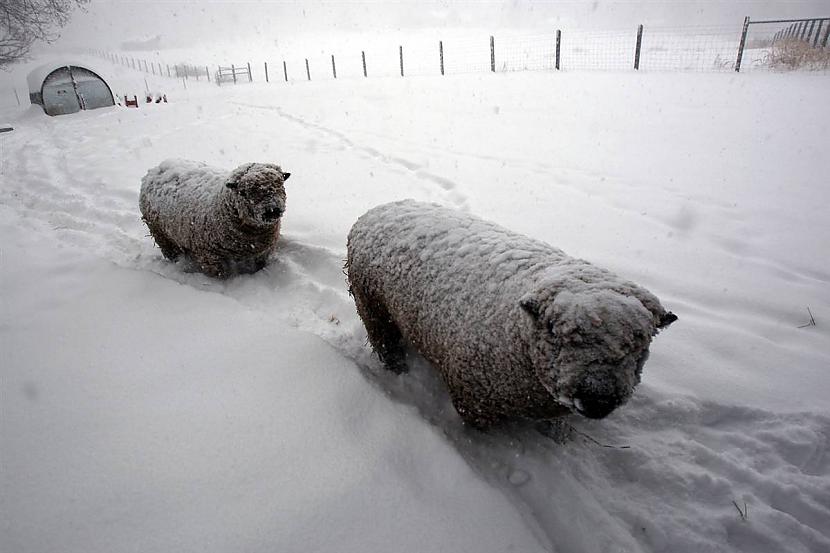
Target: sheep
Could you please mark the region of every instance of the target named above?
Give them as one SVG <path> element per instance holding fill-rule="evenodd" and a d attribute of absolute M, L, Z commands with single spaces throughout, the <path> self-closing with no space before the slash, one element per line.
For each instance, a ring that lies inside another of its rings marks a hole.
<path fill-rule="evenodd" d="M 351 294 L 373 350 L 389 370 L 405 372 L 405 347 L 412 346 L 439 371 L 462 422 L 483 429 L 511 419 L 547 420 L 574 412 L 589 418 L 601 419 L 628 400 L 640 378 L 652 337 L 676 319 L 649 291 L 587 262 L 567 256 L 562 250 L 461 212 L 436 205 L 407 200 L 374 207 L 358 219 L 348 234 L 346 269 Z"/>
<path fill-rule="evenodd" d="M 229 173 L 198 162 L 170 159 L 149 170 L 142 180 L 139 202 L 142 217 L 155 241 L 165 257 L 174 261 L 182 257 L 194 269 L 216 278 L 227 278 L 236 274 L 256 272 L 264 267 L 279 238 L 281 218 L 284 212 L 286 197 L 283 183 L 291 176 L 275 164 L 245 163 Z"/>

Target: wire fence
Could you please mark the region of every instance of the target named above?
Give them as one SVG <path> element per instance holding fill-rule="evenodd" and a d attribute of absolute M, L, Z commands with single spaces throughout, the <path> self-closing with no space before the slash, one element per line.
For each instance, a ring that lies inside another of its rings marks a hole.
<path fill-rule="evenodd" d="M 830 71 L 830 18 L 768 21 L 752 21 L 747 17 L 742 26 L 643 27 L 613 31 L 553 30 L 548 33 L 526 34 L 509 33 L 493 36 L 464 36 L 445 39 L 411 38 L 401 43 L 375 40 L 361 49 L 316 48 L 310 44 L 308 55 L 296 50 L 280 56 L 258 56 L 263 61 L 213 65 L 176 62 L 171 64 L 156 59 L 148 61 L 125 52 L 89 51 L 115 64 L 151 75 L 180 79 L 186 87 L 188 81 L 227 83 L 227 67 L 247 68 L 247 74 L 231 83 L 323 80 L 524 71 L 610 71 L 683 72 L 770 71 L 798 70 Z M 26 99 L 18 89 L 0 88 L 0 108 L 19 105 Z"/>

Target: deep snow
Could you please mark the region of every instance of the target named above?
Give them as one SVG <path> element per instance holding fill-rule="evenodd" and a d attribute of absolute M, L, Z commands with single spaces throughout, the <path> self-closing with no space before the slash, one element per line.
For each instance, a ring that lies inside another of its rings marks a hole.
<path fill-rule="evenodd" d="M 0 114 L 17 129 L 2 136 L 0 338 L 3 357 L 0 385 L 0 515 L 3 551 L 508 551 L 823 551 L 830 548 L 830 391 L 829 288 L 826 156 L 828 77 L 809 75 L 509 74 L 222 87 L 161 83 L 172 102 L 49 118 L 34 109 Z M 464 429 L 431 369 L 415 357 L 410 375 L 388 375 L 371 356 L 342 275 L 347 229 L 368 207 L 408 197 L 461 208 L 604 266 L 651 289 L 681 319 L 654 343 L 641 385 L 629 403 L 603 422 L 574 421 L 574 437 L 561 446 L 522 424 L 486 434 Z M 165 157 L 187 157 L 230 169 L 246 161 L 275 162 L 291 170 L 282 241 L 272 263 L 260 273 L 220 283 L 164 261 L 140 221 L 137 200 L 141 175 Z M 117 68 L 125 93 L 145 78 Z M 806 328 L 808 305 L 819 325 Z M 749 511 L 744 521 L 732 501 Z"/>

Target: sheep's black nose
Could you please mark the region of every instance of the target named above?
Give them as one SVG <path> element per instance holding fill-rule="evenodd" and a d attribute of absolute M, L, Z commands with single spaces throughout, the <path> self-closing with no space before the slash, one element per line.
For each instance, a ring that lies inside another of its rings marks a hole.
<path fill-rule="evenodd" d="M 588 418 L 597 419 L 601 419 L 607 416 L 620 405 L 621 401 L 617 397 L 597 396 L 578 397 L 578 396 L 574 398 L 574 404 L 578 413 Z"/>
<path fill-rule="evenodd" d="M 263 214 L 263 218 L 268 221 L 274 221 L 282 215 L 282 211 L 277 208 L 270 208 L 265 210 Z"/>

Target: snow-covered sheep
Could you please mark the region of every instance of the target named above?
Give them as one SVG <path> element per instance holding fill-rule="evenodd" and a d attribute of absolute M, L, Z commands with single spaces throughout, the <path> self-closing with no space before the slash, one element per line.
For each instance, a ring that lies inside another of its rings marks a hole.
<path fill-rule="evenodd" d="M 567 256 L 563 251 L 461 212 L 434 205 L 407 200 L 375 207 L 359 218 L 348 235 L 347 271 L 351 292 L 373 348 L 389 369 L 403 372 L 406 343 L 414 347 L 439 370 L 449 390 L 453 404 L 466 423 L 482 428 L 510 418 L 548 419 L 574 411 L 591 418 L 603 418 L 627 400 L 638 383 L 652 337 L 678 317 L 664 309 L 657 298 L 648 291 L 590 263 Z"/>
<path fill-rule="evenodd" d="M 285 209 L 286 196 L 283 183 L 290 175 L 275 164 L 247 163 L 230 172 L 210 167 L 202 163 L 185 160 L 170 159 L 149 170 L 142 180 L 139 204 L 143 219 L 165 257 L 172 260 L 182 257 L 200 271 L 214 277 L 225 278 L 238 273 L 251 273 L 263 268 L 279 237 L 281 217 Z"/>

